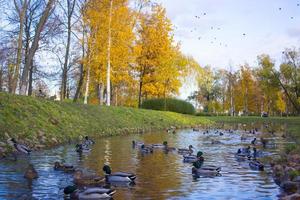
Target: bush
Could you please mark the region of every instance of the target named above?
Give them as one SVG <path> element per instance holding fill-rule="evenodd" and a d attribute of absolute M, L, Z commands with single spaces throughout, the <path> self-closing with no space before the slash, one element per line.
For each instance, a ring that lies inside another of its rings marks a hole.
<path fill-rule="evenodd" d="M 297 149 L 297 145 L 295 144 L 287 144 L 285 148 L 285 152 L 288 154 Z"/>
<path fill-rule="evenodd" d="M 195 110 L 194 106 L 190 103 L 182 100 L 167 98 L 169 99 L 154 99 L 146 100 L 142 103 L 141 108 L 148 109 L 166 111 L 170 111 L 185 114 L 191 114 L 191 115 L 195 114 Z"/>

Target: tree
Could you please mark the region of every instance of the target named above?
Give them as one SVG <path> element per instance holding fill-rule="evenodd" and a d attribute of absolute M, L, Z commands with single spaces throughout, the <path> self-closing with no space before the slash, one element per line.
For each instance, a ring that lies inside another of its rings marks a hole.
<path fill-rule="evenodd" d="M 23 72 L 22 78 L 20 84 L 20 94 L 26 94 L 27 91 L 28 77 L 29 70 L 34 58 L 34 56 L 39 46 L 39 42 L 41 38 L 41 34 L 52 10 L 55 2 L 55 0 L 48 0 L 48 1 L 44 10 L 41 16 L 37 25 L 33 39 L 33 41 L 29 49 L 28 55 L 26 55 L 27 62 L 26 62 L 24 67 Z"/>

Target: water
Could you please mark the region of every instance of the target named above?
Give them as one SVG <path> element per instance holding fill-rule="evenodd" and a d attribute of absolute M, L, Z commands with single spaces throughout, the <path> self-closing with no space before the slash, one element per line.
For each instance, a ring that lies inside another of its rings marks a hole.
<path fill-rule="evenodd" d="M 235 133 L 225 133 L 222 137 L 211 133 L 211 136 L 203 135 L 202 131 L 198 132 L 194 132 L 191 130 L 181 130 L 174 134 L 162 132 L 137 135 L 119 136 L 97 139 L 95 144 L 91 152 L 81 157 L 74 151 L 74 145 L 66 145 L 54 149 L 38 152 L 34 152 L 28 157 L 24 156 L 15 161 L 4 160 L 0 161 L 0 199 L 35 199 L 64 199 L 63 188 L 68 185 L 72 185 L 72 175 L 52 170 L 55 161 L 63 161 L 85 170 L 86 173 L 94 173 L 99 175 L 103 175 L 102 167 L 104 163 L 109 164 L 113 171 L 127 171 L 137 174 L 136 185 L 128 187 L 118 187 L 117 192 L 114 196 L 114 200 L 129 199 L 153 199 L 157 200 L 168 199 L 172 200 L 191 199 L 208 199 L 212 200 L 217 199 L 260 199 L 264 200 L 271 199 L 277 199 L 277 196 L 280 192 L 279 188 L 273 181 L 271 175 L 270 166 L 266 163 L 266 168 L 263 172 L 251 170 L 246 162 L 239 162 L 233 157 L 238 148 L 247 146 L 254 136 L 250 135 L 245 142 L 240 141 L 241 131 L 235 131 Z M 181 155 L 169 152 L 168 154 L 158 150 L 151 154 L 147 155 L 143 155 L 137 150 L 131 147 L 131 140 L 143 141 L 146 143 L 161 143 L 167 140 L 170 146 L 174 146 L 180 148 L 185 148 L 191 144 L 197 149 L 204 152 L 205 162 L 208 164 L 213 164 L 222 167 L 221 176 L 212 178 L 201 178 L 194 180 L 191 174 L 191 164 L 183 163 Z M 28 164 L 32 162 L 39 174 L 39 178 L 30 183 L 22 177 Z M 276 144 L 277 148 L 267 150 L 272 157 L 276 156 L 279 149 L 285 144 L 280 137 L 281 133 L 273 137 Z M 220 140 L 223 144 L 211 145 L 211 139 L 215 139 Z M 262 159 L 267 163 L 266 159 Z M 242 126 L 239 128 L 246 128 Z"/>

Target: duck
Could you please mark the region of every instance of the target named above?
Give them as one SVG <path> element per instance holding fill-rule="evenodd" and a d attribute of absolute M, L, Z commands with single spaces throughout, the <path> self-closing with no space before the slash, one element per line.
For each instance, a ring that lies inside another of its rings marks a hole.
<path fill-rule="evenodd" d="M 71 172 L 75 172 L 75 170 L 74 166 L 65 164 L 63 164 L 57 161 L 58 162 L 55 162 L 54 166 L 54 170 L 58 171 Z"/>
<path fill-rule="evenodd" d="M 256 145 L 256 140 L 258 139 L 254 138 L 251 142 L 252 145 Z"/>
<path fill-rule="evenodd" d="M 140 146 L 144 145 L 144 143 L 139 141 L 132 140 L 132 146 L 133 148 L 138 147 L 142 147 Z"/>
<path fill-rule="evenodd" d="M 264 165 L 255 159 L 254 159 L 250 161 L 249 164 L 250 168 L 255 170 L 264 171 Z"/>
<path fill-rule="evenodd" d="M 251 148 L 249 145 L 247 148 L 243 148 L 239 149 L 237 153 L 241 154 L 247 154 L 247 155 L 251 154 Z M 239 153 L 239 152 L 240 152 L 241 153 Z"/>
<path fill-rule="evenodd" d="M 201 130 L 197 128 L 195 128 L 191 129 L 195 132 L 199 132 Z"/>
<path fill-rule="evenodd" d="M 72 185 L 74 186 L 68 186 L 64 188 L 64 194 L 69 195 L 70 195 L 71 199 L 88 200 L 109 199 L 111 199 L 114 194 L 115 194 L 116 190 L 99 187 L 84 188 L 83 190 L 79 190 L 76 185 Z"/>
<path fill-rule="evenodd" d="M 238 149 L 237 153 L 235 153 L 235 158 L 239 161 L 244 161 L 248 159 L 248 160 L 252 157 L 247 153 L 243 153 L 241 149 Z"/>
<path fill-rule="evenodd" d="M 192 154 L 193 152 L 193 148 L 195 148 L 191 145 L 189 145 L 188 149 L 182 148 L 180 150 L 180 148 L 177 150 L 179 154 Z"/>
<path fill-rule="evenodd" d="M 188 163 L 192 163 L 197 161 L 197 156 L 195 155 L 183 155 L 183 162 Z"/>
<path fill-rule="evenodd" d="M 24 175 L 24 179 L 25 178 L 29 180 L 37 179 L 39 177 L 38 174 L 38 173 L 34 168 L 32 164 L 29 164 L 29 165 Z"/>
<path fill-rule="evenodd" d="M 176 151 L 176 148 L 174 147 L 170 147 L 168 146 L 168 142 L 166 141 L 163 142 L 164 147 L 163 150 L 166 151 Z"/>
<path fill-rule="evenodd" d="M 217 140 L 213 140 L 212 139 L 211 144 L 222 144 L 222 142 Z"/>
<path fill-rule="evenodd" d="M 82 144 L 87 147 L 91 145 L 95 144 L 95 142 L 87 136 L 85 136 L 85 139 Z"/>
<path fill-rule="evenodd" d="M 76 144 L 76 152 L 80 153 L 84 153 L 89 152 L 92 150 L 82 144 Z"/>
<path fill-rule="evenodd" d="M 205 169 L 193 167 L 192 170 L 192 174 L 196 177 L 203 176 L 207 177 L 211 177 L 220 175 L 220 171 L 215 170 Z"/>
<path fill-rule="evenodd" d="M 105 179 L 104 177 L 89 175 L 84 175 L 82 170 L 76 170 L 74 173 L 73 177 L 74 179 L 74 183 L 77 185 L 89 186 L 90 185 L 100 185 L 105 183 Z"/>
<path fill-rule="evenodd" d="M 144 153 L 153 153 L 153 148 L 150 146 L 146 146 L 143 144 L 140 149 L 141 152 Z"/>
<path fill-rule="evenodd" d="M 16 138 L 12 138 L 11 141 L 12 142 L 15 149 L 20 153 L 26 154 L 30 154 L 31 152 L 30 148 L 24 145 L 18 143 L 15 139 Z"/>
<path fill-rule="evenodd" d="M 105 173 L 105 178 L 106 182 L 134 182 L 135 178 L 136 180 L 136 175 L 132 173 L 122 172 L 116 172 L 112 173 L 111 170 L 110 166 L 106 165 L 103 166 L 103 170 Z"/>

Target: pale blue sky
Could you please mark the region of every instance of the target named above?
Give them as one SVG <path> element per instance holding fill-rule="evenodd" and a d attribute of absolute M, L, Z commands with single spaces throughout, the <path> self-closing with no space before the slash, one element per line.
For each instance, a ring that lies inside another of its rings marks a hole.
<path fill-rule="evenodd" d="M 236 69 L 246 62 L 253 67 L 257 66 L 257 56 L 264 53 L 269 54 L 278 67 L 282 59 L 282 52 L 285 48 L 300 47 L 300 4 L 300 0 L 184 0 L 156 0 L 166 8 L 168 16 L 174 25 L 175 40 L 181 43 L 182 51 L 186 54 L 191 55 L 198 61 L 201 66 L 210 65 L 214 68 L 224 68 L 229 70 L 229 63 Z M 189 85 L 185 84 L 180 93 L 180 97 L 184 99 L 193 91 L 197 88 L 196 82 L 191 81 Z"/>
<path fill-rule="evenodd" d="M 184 0 L 157 0 L 166 8 L 168 17 L 170 18 L 175 27 L 175 40 L 181 42 L 183 52 L 194 57 L 202 66 L 209 64 L 213 67 L 220 68 L 227 68 L 230 62 L 234 67 L 247 62 L 251 65 L 256 65 L 256 56 L 265 52 L 278 62 L 280 62 L 282 57 L 282 51 L 287 47 L 300 47 L 300 4 L 300 0 Z M 200 15 L 200 19 L 194 17 Z"/>

